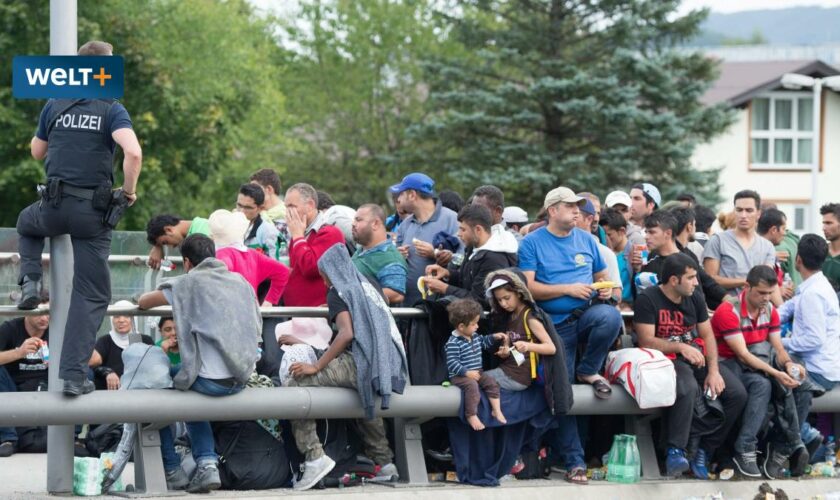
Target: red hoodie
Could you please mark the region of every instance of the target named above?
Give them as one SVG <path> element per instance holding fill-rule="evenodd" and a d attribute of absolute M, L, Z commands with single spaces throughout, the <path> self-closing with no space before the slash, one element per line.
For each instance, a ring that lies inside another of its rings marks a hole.
<path fill-rule="evenodd" d="M 337 243 L 344 244 L 345 240 L 343 233 L 337 227 L 324 225 L 317 230 L 311 231 L 307 237 L 293 239 L 289 251 L 290 265 L 292 269 L 283 299 L 284 306 L 294 307 L 316 307 L 326 304 L 327 288 L 319 272 L 317 265 L 318 259 L 331 247 Z"/>
<path fill-rule="evenodd" d="M 290 271 L 285 265 L 270 258 L 253 249 L 243 251 L 230 247 L 217 250 L 216 258 L 224 262 L 231 272 L 235 272 L 243 276 L 253 288 L 256 295 L 259 284 L 266 280 L 270 280 L 270 287 L 264 300 L 276 305 L 283 294 L 290 279 Z"/>

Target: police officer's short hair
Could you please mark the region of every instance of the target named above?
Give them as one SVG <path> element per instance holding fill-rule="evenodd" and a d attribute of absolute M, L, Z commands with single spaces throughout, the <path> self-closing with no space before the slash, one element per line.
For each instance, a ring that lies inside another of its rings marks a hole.
<path fill-rule="evenodd" d="M 83 56 L 103 56 L 112 55 L 113 51 L 113 46 L 109 43 L 102 41 L 88 41 L 79 48 L 78 55 Z"/>
<path fill-rule="evenodd" d="M 264 204 L 265 200 L 265 193 L 261 187 L 250 183 L 246 183 L 241 185 L 239 189 L 239 193 L 243 195 L 251 198 L 254 200 L 255 204 L 259 206 Z"/>
<path fill-rule="evenodd" d="M 297 183 L 288 188 L 287 192 L 294 191 L 298 192 L 301 197 L 304 201 L 309 201 L 311 200 L 315 202 L 316 206 L 318 205 L 318 197 L 317 192 L 314 187 L 309 184 L 305 183 Z"/>
<path fill-rule="evenodd" d="M 193 234 L 184 239 L 180 247 L 180 253 L 184 259 L 188 259 L 193 266 L 197 266 L 206 259 L 215 257 L 215 245 L 211 239 L 207 236 L 202 234 Z"/>
<path fill-rule="evenodd" d="M 157 245 L 157 239 L 166 234 L 165 227 L 170 226 L 176 226 L 182 219 L 176 215 L 166 214 L 163 214 L 152 217 L 149 221 L 146 228 L 147 240 L 151 245 Z"/>
<path fill-rule="evenodd" d="M 271 186 L 276 194 L 280 194 L 282 187 L 279 175 L 272 169 L 265 168 L 257 171 L 250 176 L 249 180 L 257 183 L 264 187 Z"/>

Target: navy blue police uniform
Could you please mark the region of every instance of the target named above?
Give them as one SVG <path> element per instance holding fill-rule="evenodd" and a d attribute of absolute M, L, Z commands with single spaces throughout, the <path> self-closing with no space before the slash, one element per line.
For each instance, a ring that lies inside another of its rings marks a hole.
<path fill-rule="evenodd" d="M 47 186 L 41 189 L 41 200 L 25 208 L 19 215 L 17 226 L 21 262 L 19 283 L 27 290 L 27 284 L 38 283 L 42 278 L 41 256 L 45 238 L 66 234 L 71 236 L 74 261 L 73 287 L 61 356 L 59 376 L 66 382 L 81 383 L 87 378 L 89 360 L 92 355 L 95 339 L 111 298 L 111 289 L 108 259 L 110 253 L 111 229 L 103 220 L 110 201 L 113 178 L 115 142 L 112 137 L 113 131 L 132 127 L 130 117 L 122 104 L 112 99 L 72 100 L 55 99 L 47 102 L 41 113 L 36 137 L 48 143 L 45 164 Z M 24 293 L 24 300 L 17 307 L 30 310 L 38 305 L 36 300 Z"/>

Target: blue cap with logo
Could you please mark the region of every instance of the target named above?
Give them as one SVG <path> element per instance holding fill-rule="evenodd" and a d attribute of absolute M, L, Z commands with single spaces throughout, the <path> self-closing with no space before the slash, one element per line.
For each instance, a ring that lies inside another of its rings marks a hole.
<path fill-rule="evenodd" d="M 590 199 L 585 199 L 585 201 L 580 207 L 580 211 L 588 215 L 592 215 L 592 216 L 596 215 L 596 210 L 594 205 Z"/>
<path fill-rule="evenodd" d="M 407 190 L 413 190 L 431 196 L 435 196 L 434 185 L 434 181 L 428 176 L 422 173 L 412 173 L 405 176 L 399 184 L 394 185 L 389 188 L 390 194 L 397 195 Z"/>

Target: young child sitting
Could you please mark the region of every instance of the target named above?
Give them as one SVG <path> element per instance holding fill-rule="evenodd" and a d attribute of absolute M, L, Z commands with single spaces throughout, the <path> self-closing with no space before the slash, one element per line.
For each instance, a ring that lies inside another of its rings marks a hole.
<path fill-rule="evenodd" d="M 492 416 L 505 425 L 506 421 L 500 406 L 500 388 L 496 380 L 482 372 L 482 350 L 493 346 L 495 340 L 504 340 L 505 334 L 496 334 L 489 336 L 475 335 L 481 312 L 481 304 L 471 299 L 461 299 L 453 302 L 447 307 L 450 323 L 455 328 L 445 347 L 449 380 L 464 392 L 464 411 L 467 421 L 474 430 L 482 430 L 486 427 L 477 416 L 477 408 L 480 401 L 479 386 L 488 397 L 492 410 Z"/>

